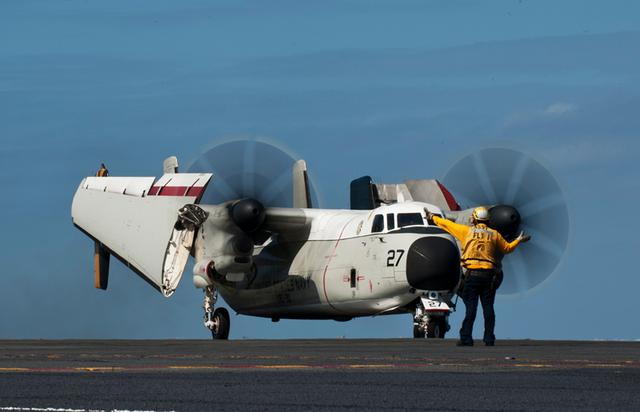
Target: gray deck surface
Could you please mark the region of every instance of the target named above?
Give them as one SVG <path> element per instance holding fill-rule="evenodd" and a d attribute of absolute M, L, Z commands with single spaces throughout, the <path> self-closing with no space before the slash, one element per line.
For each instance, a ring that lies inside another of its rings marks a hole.
<path fill-rule="evenodd" d="M 496 347 L 457 348 L 453 340 L 408 340 L 324 340 L 250 341 L 0 341 L 0 411 L 54 408 L 64 410 L 152 410 L 160 411 L 241 410 L 468 410 L 479 411 L 512 410 L 640 410 L 640 342 L 622 342 L 499 341 Z"/>

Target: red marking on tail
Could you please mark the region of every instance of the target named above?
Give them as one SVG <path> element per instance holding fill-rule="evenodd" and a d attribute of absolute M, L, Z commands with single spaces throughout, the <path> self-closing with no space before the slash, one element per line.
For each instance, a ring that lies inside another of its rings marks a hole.
<path fill-rule="evenodd" d="M 451 211 L 460 211 L 461 209 L 460 205 L 457 202 L 453 195 L 449 192 L 447 188 L 438 181 L 436 179 L 436 182 L 441 190 L 444 196 L 448 206 Z"/>

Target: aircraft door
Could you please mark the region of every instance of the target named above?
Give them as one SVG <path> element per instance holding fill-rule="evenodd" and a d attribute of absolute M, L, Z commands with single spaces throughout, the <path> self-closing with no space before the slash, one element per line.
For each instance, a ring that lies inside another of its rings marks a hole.
<path fill-rule="evenodd" d="M 400 265 L 401 266 L 396 266 L 394 272 L 394 278 L 396 282 L 405 282 L 407 281 L 406 274 L 406 266 L 403 261 Z"/>
<path fill-rule="evenodd" d="M 406 282 L 406 248 L 404 247 L 402 242 L 398 242 L 399 238 L 397 234 L 389 237 L 389 242 L 385 257 L 385 264 L 389 278 L 393 278 L 395 282 Z M 386 223 L 387 231 L 393 230 L 397 227 L 396 220 L 396 216 L 393 212 L 386 215 Z"/>
<path fill-rule="evenodd" d="M 392 278 L 397 282 L 406 282 L 406 249 L 402 247 L 397 247 L 393 246 L 388 248 L 385 261 L 387 277 Z"/>
<path fill-rule="evenodd" d="M 394 263 L 390 263 L 395 257 L 395 250 L 388 242 L 389 236 L 386 237 L 385 230 L 392 230 L 395 226 L 395 219 L 393 214 L 384 215 L 378 214 L 373 218 L 372 229 L 371 228 L 372 235 L 374 258 L 377 262 L 376 264 L 380 269 L 382 274 L 382 278 L 386 280 L 393 280 L 395 276 L 394 271 Z"/>

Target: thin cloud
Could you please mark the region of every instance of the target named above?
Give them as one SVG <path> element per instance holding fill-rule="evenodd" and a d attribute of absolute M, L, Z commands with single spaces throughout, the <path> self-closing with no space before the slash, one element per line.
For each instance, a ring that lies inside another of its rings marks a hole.
<path fill-rule="evenodd" d="M 581 141 L 568 142 L 563 144 L 550 147 L 545 151 L 547 160 L 557 166 L 562 168 L 611 163 L 614 162 L 618 163 L 628 158 L 627 148 L 623 142 L 613 141 L 609 139 L 603 139 L 587 138 Z"/>
<path fill-rule="evenodd" d="M 509 113 L 503 122 L 502 128 L 509 128 L 534 123 L 540 121 L 545 121 L 551 118 L 555 118 L 576 112 L 578 110 L 578 106 L 573 103 L 559 101 L 549 105 L 542 109 L 525 110 Z"/>
<path fill-rule="evenodd" d="M 543 114 L 548 115 L 555 116 L 562 115 L 568 113 L 574 112 L 577 108 L 575 104 L 564 102 L 557 102 L 550 105 L 544 110 Z"/>

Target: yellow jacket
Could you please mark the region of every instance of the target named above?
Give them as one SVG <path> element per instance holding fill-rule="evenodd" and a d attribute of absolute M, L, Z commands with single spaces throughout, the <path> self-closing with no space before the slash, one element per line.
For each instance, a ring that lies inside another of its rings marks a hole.
<path fill-rule="evenodd" d="M 435 216 L 433 218 L 434 223 L 455 237 L 461 243 L 462 249 L 461 264 L 467 269 L 494 269 L 500 266 L 500 262 L 504 254 L 511 253 L 520 244 L 521 240 L 517 239 L 511 242 L 507 242 L 500 233 L 490 228 L 484 224 L 478 224 L 473 226 L 469 226 L 455 223 L 446 219 Z"/>

